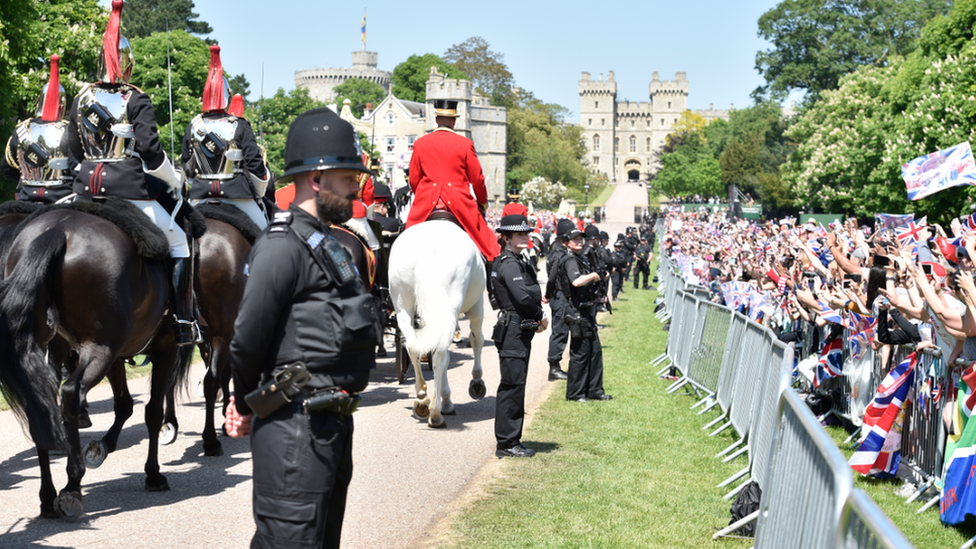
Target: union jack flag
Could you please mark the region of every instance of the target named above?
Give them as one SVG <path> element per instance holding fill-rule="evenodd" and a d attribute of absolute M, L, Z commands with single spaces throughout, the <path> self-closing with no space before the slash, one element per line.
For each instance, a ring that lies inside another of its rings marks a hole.
<path fill-rule="evenodd" d="M 877 318 L 865 316 L 851 311 L 849 314 L 849 318 L 845 325 L 848 329 L 851 336 L 849 340 L 852 355 L 855 360 L 860 360 L 864 352 L 870 343 L 875 339 L 877 330 Z"/>
<path fill-rule="evenodd" d="M 821 310 L 818 315 L 826 321 L 836 324 L 845 325 L 844 318 L 836 311 L 827 306 L 822 300 L 817 300 Z"/>
<path fill-rule="evenodd" d="M 819 387 L 821 383 L 827 379 L 835 377 L 839 377 L 843 375 L 843 342 L 841 337 L 835 337 L 824 345 L 817 367 L 816 376 L 814 376 L 814 388 Z"/>
<path fill-rule="evenodd" d="M 906 246 L 910 244 L 917 244 L 918 240 L 918 235 L 927 225 L 927 217 L 924 217 L 919 220 L 909 222 L 903 227 L 896 228 L 896 235 L 901 245 Z"/>
<path fill-rule="evenodd" d="M 892 476 L 897 469 L 900 461 L 901 436 L 906 404 L 911 401 L 915 376 L 916 354 L 912 353 L 888 373 L 878 389 L 873 401 L 866 409 L 863 420 L 864 427 L 869 429 L 868 434 L 850 460 L 852 469 L 863 474 L 883 478 Z"/>
<path fill-rule="evenodd" d="M 976 213 L 971 215 L 959 218 L 960 224 L 960 228 L 964 234 L 971 234 L 976 233 Z"/>

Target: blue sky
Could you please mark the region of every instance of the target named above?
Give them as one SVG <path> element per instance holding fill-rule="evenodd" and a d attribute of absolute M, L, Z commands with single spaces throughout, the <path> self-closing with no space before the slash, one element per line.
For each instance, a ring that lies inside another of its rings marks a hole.
<path fill-rule="evenodd" d="M 689 108 L 727 108 L 731 103 L 740 108 L 750 105 L 749 93 L 763 82 L 754 67 L 755 53 L 769 45 L 757 37 L 757 19 L 778 3 L 774 0 L 707 0 L 620 2 L 517 2 L 508 0 L 434 3 L 378 1 L 348 2 L 314 2 L 306 0 L 194 0 L 197 13 L 215 29 L 211 36 L 221 43 L 224 68 L 231 74 L 244 73 L 251 84 L 252 100 L 260 94 L 263 62 L 265 95 L 272 95 L 278 88 L 293 89 L 295 70 L 319 67 L 350 67 L 352 51 L 361 49 L 360 28 L 364 6 L 367 12 L 367 49 L 379 53 L 379 68 L 390 71 L 412 54 L 443 53 L 451 46 L 474 36 L 481 36 L 503 57 L 518 84 L 546 102 L 558 103 L 571 110 L 569 121 L 578 122 L 579 98 L 577 84 L 583 70 L 596 77 L 613 69 L 618 86 L 618 100 L 647 101 L 652 71 L 658 71 L 662 80 L 673 80 L 675 72 L 686 71 L 690 83 Z"/>

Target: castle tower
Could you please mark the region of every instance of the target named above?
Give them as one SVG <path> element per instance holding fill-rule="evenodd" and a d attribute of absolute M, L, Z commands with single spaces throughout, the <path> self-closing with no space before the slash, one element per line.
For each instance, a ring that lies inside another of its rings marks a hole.
<path fill-rule="evenodd" d="M 389 92 L 391 84 L 392 73 L 378 69 L 378 52 L 356 51 L 352 53 L 352 68 L 323 68 L 300 70 L 295 72 L 295 86 L 309 89 L 309 95 L 314 99 L 328 103 L 335 99 L 334 88 L 351 78 L 359 78 L 368 80 L 379 85 Z"/>
<path fill-rule="evenodd" d="M 617 116 L 617 88 L 613 71 L 609 71 L 607 79 L 601 74 L 598 80 L 592 80 L 589 72 L 583 72 L 578 85 L 580 97 L 580 119 L 587 147 L 590 151 L 589 163 L 591 167 L 612 179 L 616 178 L 617 155 L 614 149 L 619 150 L 615 128 Z"/>

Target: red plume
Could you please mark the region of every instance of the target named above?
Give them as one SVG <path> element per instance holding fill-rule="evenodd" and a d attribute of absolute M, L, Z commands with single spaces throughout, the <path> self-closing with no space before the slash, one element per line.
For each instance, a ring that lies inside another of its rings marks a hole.
<path fill-rule="evenodd" d="M 210 45 L 211 58 L 209 74 L 204 88 L 203 97 L 203 112 L 208 112 L 226 109 L 227 105 L 224 102 L 224 93 L 223 70 L 219 54 L 221 48 L 217 45 Z"/>
<path fill-rule="evenodd" d="M 112 11 L 105 34 L 103 44 L 103 53 L 106 65 L 106 72 L 108 83 L 114 83 L 122 77 L 118 56 L 120 37 L 120 26 L 121 12 L 124 5 L 123 0 L 113 0 L 112 5 Z"/>
<path fill-rule="evenodd" d="M 51 63 L 50 76 L 44 101 L 41 117 L 42 121 L 55 121 L 59 119 L 60 93 L 59 70 L 59 55 L 55 54 L 51 56 Z"/>
<path fill-rule="evenodd" d="M 228 113 L 234 116 L 239 117 L 243 117 L 244 113 L 244 102 L 243 98 L 241 94 L 235 94 L 231 100 L 231 104 L 228 110 Z"/>

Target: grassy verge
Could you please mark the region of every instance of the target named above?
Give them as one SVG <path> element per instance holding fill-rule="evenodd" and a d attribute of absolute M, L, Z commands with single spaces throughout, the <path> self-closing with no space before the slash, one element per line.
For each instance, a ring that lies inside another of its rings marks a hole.
<path fill-rule="evenodd" d="M 607 201 L 613 193 L 616 188 L 616 185 L 604 185 L 599 194 L 595 196 L 594 200 L 590 201 L 590 206 L 594 208 L 598 207 L 602 207 Z"/>
<path fill-rule="evenodd" d="M 733 441 L 727 432 L 710 439 L 700 429 L 714 414 L 698 416 L 687 408 L 695 401 L 682 395 L 666 395 L 664 390 L 670 381 L 658 379 L 647 362 L 663 351 L 667 335 L 653 315 L 655 292 L 626 289 L 613 315 L 603 320 L 610 326 L 600 333 L 604 349 L 605 389 L 615 397 L 611 402 L 567 403 L 560 386 L 541 407 L 522 441 L 539 452 L 533 459 L 504 461 L 501 475 L 490 481 L 482 496 L 454 520 L 448 548 L 538 547 L 697 548 L 709 546 L 714 530 L 729 524 L 729 503 L 720 498 L 726 491 L 714 487 L 746 464 L 743 457 L 727 465 L 712 457 Z M 730 539 L 723 542 L 722 547 L 750 547 L 752 540 Z"/>
<path fill-rule="evenodd" d="M 899 480 L 878 480 L 854 473 L 855 486 L 865 491 L 879 506 L 913 544 L 918 549 L 927 549 L 960 547 L 965 541 L 976 534 L 976 530 L 947 527 L 940 522 L 939 503 L 921 514 L 916 514 L 926 500 L 933 496 L 934 492 L 929 492 L 911 504 L 906 504 L 906 498 L 894 493 L 904 484 Z M 849 434 L 841 427 L 826 427 L 827 432 L 849 460 L 855 450 L 843 444 Z"/>

